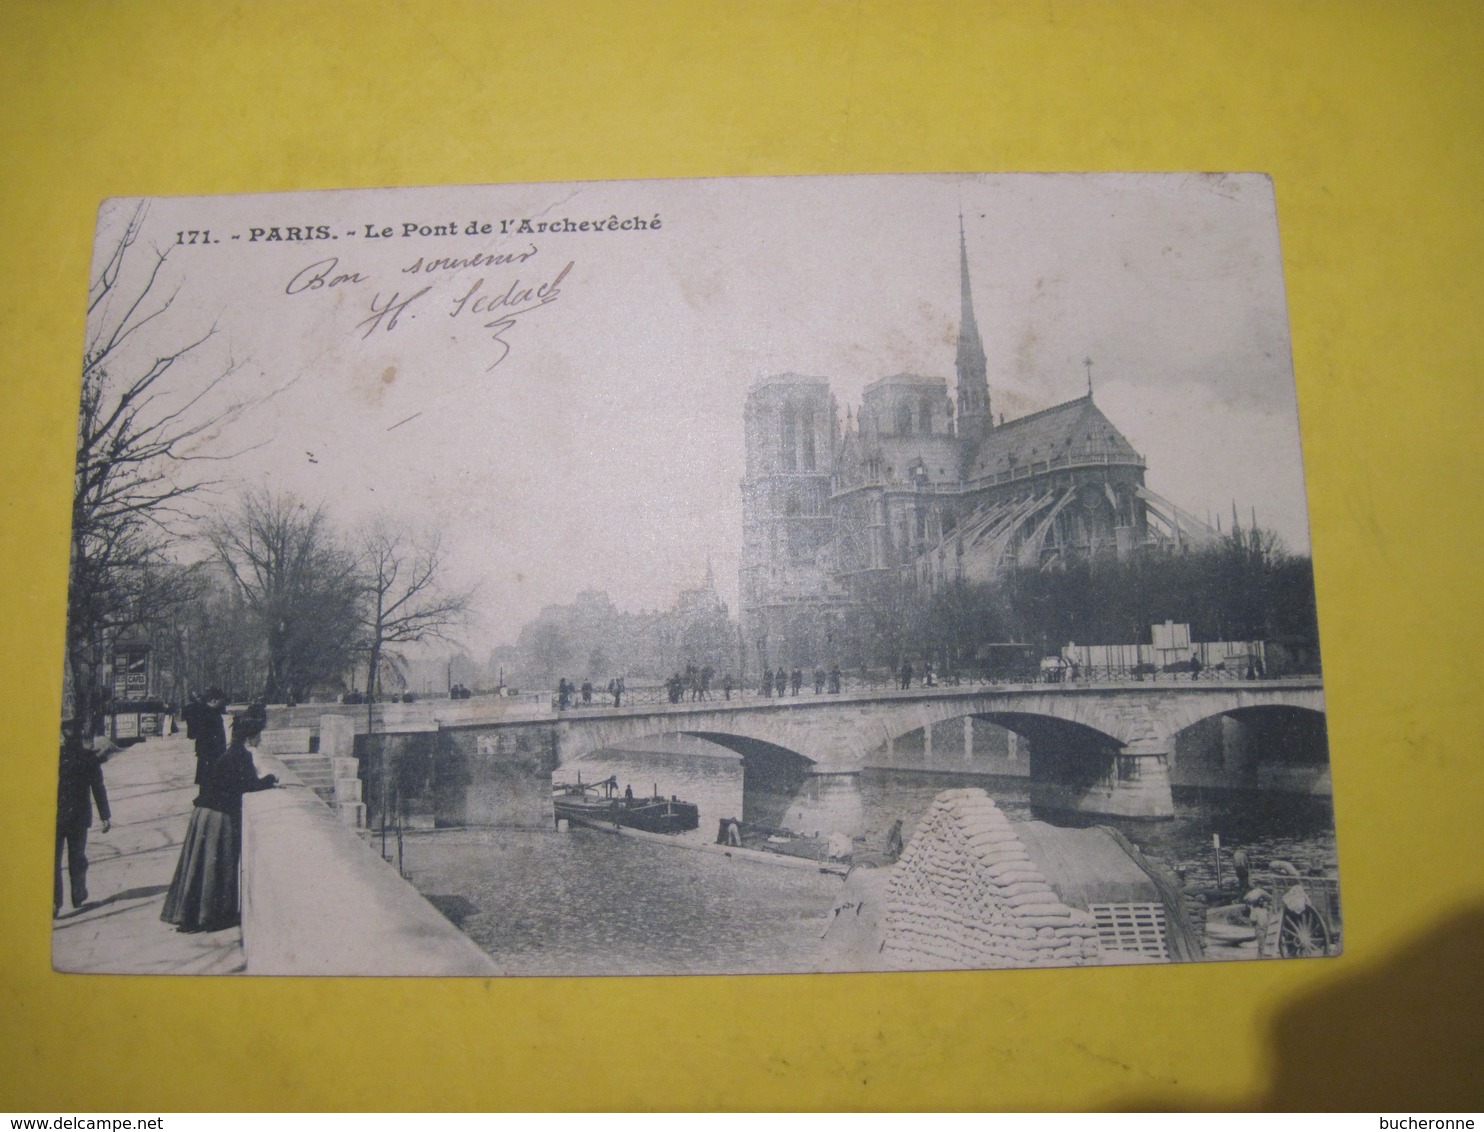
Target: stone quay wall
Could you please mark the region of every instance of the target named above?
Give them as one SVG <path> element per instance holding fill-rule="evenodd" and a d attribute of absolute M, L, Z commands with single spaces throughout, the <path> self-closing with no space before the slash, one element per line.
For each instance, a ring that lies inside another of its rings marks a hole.
<path fill-rule="evenodd" d="M 491 959 L 429 904 L 406 880 L 311 794 L 280 761 L 261 751 L 256 757 L 260 772 L 277 774 L 284 787 L 245 795 L 242 826 L 242 934 L 247 974 L 304 975 L 484 976 L 500 973 Z"/>

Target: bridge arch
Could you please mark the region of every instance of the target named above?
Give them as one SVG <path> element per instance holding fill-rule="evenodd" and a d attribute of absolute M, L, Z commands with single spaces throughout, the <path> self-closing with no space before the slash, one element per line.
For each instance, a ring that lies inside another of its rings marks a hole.
<path fill-rule="evenodd" d="M 1116 757 L 1125 745 L 1120 739 L 1090 725 L 1052 716 L 1021 712 L 998 711 L 974 713 L 974 717 L 992 722 L 1028 740 L 1030 746 L 1029 777 L 1034 781 L 1084 785 L 1116 775 Z"/>
<path fill-rule="evenodd" d="M 1098 736 L 1117 747 L 1149 742 L 1161 732 L 1150 710 L 1112 702 L 1097 690 L 1062 691 L 1018 688 L 1014 689 L 986 689 L 976 694 L 958 694 L 886 706 L 878 724 L 883 739 L 894 740 L 923 727 L 967 717 L 989 720 L 1034 742 L 1037 738 L 1070 740 L 1074 746 L 1084 746 Z"/>
<path fill-rule="evenodd" d="M 796 750 L 766 740 L 726 732 L 689 731 L 685 733 L 733 751 L 742 756 L 742 819 L 749 825 L 811 833 L 849 823 L 849 829 L 859 824 L 860 797 L 853 782 L 835 783 L 812 774 L 816 761 Z M 821 808 L 840 811 L 826 820 Z"/>
<path fill-rule="evenodd" d="M 742 756 L 744 800 L 744 808 L 752 809 L 748 804 L 750 796 L 766 793 L 793 796 L 815 764 L 814 760 L 799 752 L 768 741 L 721 732 L 682 732 L 733 751 Z"/>
<path fill-rule="evenodd" d="M 1242 706 L 1210 714 L 1181 728 L 1172 736 L 1172 784 L 1179 787 L 1280 790 L 1286 793 L 1331 795 L 1327 718 L 1321 706 L 1274 703 Z"/>
<path fill-rule="evenodd" d="M 1064 771 L 1079 779 L 1096 778 L 1109 771 L 1116 753 L 1125 745 L 1121 738 L 1091 724 L 1033 711 L 983 709 L 985 705 L 962 702 L 949 705 L 952 710 L 934 710 L 925 717 L 898 717 L 892 726 L 885 727 L 886 739 L 872 756 L 878 766 L 903 769 L 959 769 L 973 767 L 980 773 L 1007 773 L 1052 779 Z M 995 732 L 972 726 L 974 720 L 993 725 Z"/>
<path fill-rule="evenodd" d="M 592 747 L 569 744 L 563 755 L 559 777 L 581 772 L 589 761 L 602 764 L 601 775 L 613 770 L 644 782 L 652 772 L 657 782 L 670 782 L 662 792 L 675 792 L 702 805 L 704 822 L 737 817 L 752 825 L 812 832 L 822 826 L 817 812 L 819 800 L 827 795 L 838 810 L 841 797 L 840 786 L 812 773 L 816 761 L 796 749 L 748 734 L 699 728 L 679 730 L 671 727 L 627 736 L 621 743 Z M 730 770 L 720 766 L 702 772 L 690 758 L 733 764 Z M 733 761 L 722 756 L 727 752 L 741 757 Z"/>

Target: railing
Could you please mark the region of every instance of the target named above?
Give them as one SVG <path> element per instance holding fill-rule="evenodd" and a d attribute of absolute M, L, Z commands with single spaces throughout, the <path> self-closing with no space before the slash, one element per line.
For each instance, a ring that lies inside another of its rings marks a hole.
<path fill-rule="evenodd" d="M 569 694 L 564 704 L 559 694 L 550 694 L 551 709 L 567 713 L 644 706 L 677 707 L 738 701 L 765 702 L 772 700 L 820 699 L 832 696 L 890 691 L 922 691 L 936 689 L 1023 687 L 1027 685 L 1044 685 L 1068 690 L 1095 685 L 1225 683 L 1238 680 L 1271 683 L 1272 678 L 1216 665 L 1193 670 L 1185 663 L 1162 666 L 1144 664 L 1127 666 L 1070 666 L 1046 670 L 1036 666 L 992 672 L 936 674 L 928 678 L 916 667 L 908 680 L 884 671 L 828 674 L 817 685 L 812 671 L 801 671 L 801 679 L 796 689 L 790 675 L 780 688 L 776 681 L 766 693 L 759 682 L 745 687 L 735 684 L 728 690 L 724 682 L 702 687 L 684 683 L 677 692 L 664 684 L 626 687 L 616 702 L 613 694 L 595 686 L 590 698 L 584 699 L 580 692 Z M 1315 674 L 1292 674 L 1301 679 L 1312 679 Z"/>
<path fill-rule="evenodd" d="M 877 476 L 837 489 L 833 495 L 839 496 L 863 489 L 884 488 L 896 491 L 913 491 L 936 494 L 961 494 L 1016 481 L 1055 471 L 1087 467 L 1131 466 L 1142 468 L 1148 466 L 1142 455 L 1135 453 L 1132 457 L 1102 453 L 1060 455 L 1042 460 L 1029 461 L 1024 465 L 954 483 L 935 483 L 927 481 Z"/>

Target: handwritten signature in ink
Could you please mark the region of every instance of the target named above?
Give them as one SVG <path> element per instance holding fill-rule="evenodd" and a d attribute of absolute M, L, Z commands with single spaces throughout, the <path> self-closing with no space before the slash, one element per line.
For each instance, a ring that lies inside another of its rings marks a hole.
<path fill-rule="evenodd" d="M 498 347 L 499 353 L 486 369 L 492 370 L 508 356 L 511 346 L 504 336 L 516 325 L 519 317 L 557 301 L 561 295 L 561 285 L 576 264 L 570 260 L 550 281 L 528 286 L 517 278 L 502 292 L 486 291 L 484 277 L 476 280 L 461 297 L 454 300 L 449 313 L 451 318 L 487 315 L 496 316 L 482 324 Z"/>

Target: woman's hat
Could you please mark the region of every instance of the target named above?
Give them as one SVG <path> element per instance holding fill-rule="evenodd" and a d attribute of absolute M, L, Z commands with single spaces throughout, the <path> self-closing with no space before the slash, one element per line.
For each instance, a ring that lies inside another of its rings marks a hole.
<path fill-rule="evenodd" d="M 266 705 L 259 703 L 255 703 L 234 717 L 232 725 L 233 736 L 254 735 L 262 732 L 267 724 L 267 716 Z"/>

